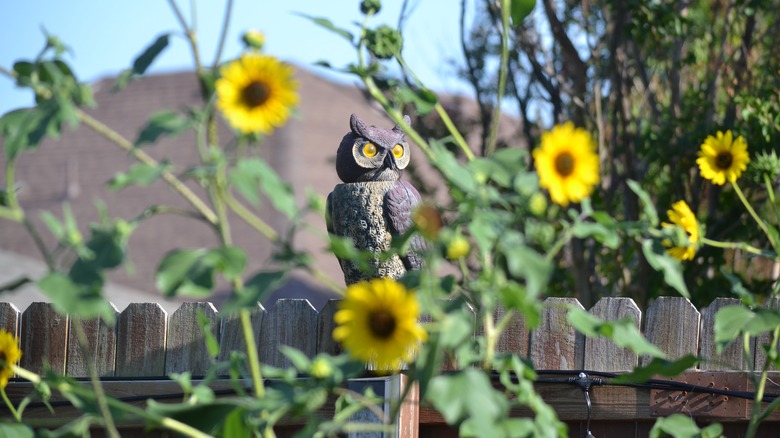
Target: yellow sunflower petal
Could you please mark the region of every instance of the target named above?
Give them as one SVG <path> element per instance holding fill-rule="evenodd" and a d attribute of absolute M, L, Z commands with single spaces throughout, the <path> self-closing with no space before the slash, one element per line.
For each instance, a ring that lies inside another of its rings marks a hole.
<path fill-rule="evenodd" d="M 298 102 L 299 98 L 297 92 L 298 84 L 293 78 L 293 69 L 270 56 L 254 53 L 246 55 L 226 65 L 220 70 L 221 76 L 216 82 L 215 87 L 217 94 L 217 106 L 231 125 L 244 133 L 257 133 L 268 134 L 285 123 L 289 117 L 292 109 Z"/>
<path fill-rule="evenodd" d="M 595 186 L 600 182 L 600 168 L 596 145 L 592 138 L 585 130 L 575 127 L 570 121 L 562 125 L 557 125 L 551 130 L 542 134 L 541 143 L 532 153 L 540 182 L 540 186 L 548 191 L 553 202 L 566 207 L 571 202 L 576 203 L 591 195 Z"/>
<path fill-rule="evenodd" d="M 666 252 L 681 261 L 694 259 L 697 245 L 700 239 L 700 227 L 695 215 L 685 201 L 681 200 L 673 204 L 671 209 L 667 211 L 667 215 L 671 223 L 663 223 L 662 226 L 667 227 L 679 226 L 688 234 L 688 243 L 685 247 L 677 246 L 673 246 L 669 241 L 664 241 L 663 244 L 669 247 Z"/>
<path fill-rule="evenodd" d="M 393 279 L 383 278 L 358 283 L 348 286 L 344 299 L 339 305 L 339 309 L 333 317 L 337 325 L 333 333 L 334 339 L 341 342 L 347 352 L 353 357 L 370 364 L 379 371 L 396 371 L 406 362 L 413 360 L 421 342 L 427 341 L 427 332 L 418 324 L 419 306 L 415 295 Z"/>
<path fill-rule="evenodd" d="M 699 167 L 702 177 L 717 185 L 723 185 L 727 181 L 732 183 L 736 181 L 747 167 L 750 160 L 745 139 L 741 136 L 734 138 L 731 130 L 724 132 L 718 131 L 715 136 L 709 135 L 702 144 L 696 161 Z"/>

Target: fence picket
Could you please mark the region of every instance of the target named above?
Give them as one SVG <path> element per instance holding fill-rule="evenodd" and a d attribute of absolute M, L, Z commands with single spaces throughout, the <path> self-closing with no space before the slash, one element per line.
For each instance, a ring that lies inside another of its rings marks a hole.
<path fill-rule="evenodd" d="M 700 314 L 690 301 L 683 297 L 673 297 L 663 296 L 657 298 L 650 306 L 647 311 L 645 334 L 646 338 L 668 355 L 668 359 L 677 359 L 689 354 L 694 355 L 698 354 Z M 650 362 L 650 357 L 644 357 L 640 360 L 644 366 Z"/>
<path fill-rule="evenodd" d="M 614 372 L 621 371 L 630 371 L 638 364 L 638 356 L 628 349 L 619 347 L 609 339 L 602 337 L 585 339 L 584 368 L 588 370 L 594 370 Z M 638 330 L 641 326 L 641 312 L 633 300 L 625 297 L 611 297 L 600 299 L 589 312 L 603 320 L 612 321 L 628 317 L 632 317 Z"/>
<path fill-rule="evenodd" d="M 330 299 L 319 312 L 319 321 L 318 352 L 327 353 L 333 355 L 339 355 L 343 350 L 341 344 L 338 342 L 333 340 L 332 333 L 336 325 L 334 321 L 334 316 L 338 308 L 339 299 Z"/>
<path fill-rule="evenodd" d="M 158 303 L 132 303 L 118 316 L 117 331 L 116 377 L 159 377 L 165 375 L 165 358 L 167 327 L 167 313 Z"/>
<path fill-rule="evenodd" d="M 213 333 L 218 341 L 220 337 L 220 320 L 216 308 L 210 302 L 199 302 L 195 303 L 183 303 L 171 316 L 168 323 L 167 342 L 165 365 L 165 374 L 186 372 L 190 372 L 193 376 L 205 375 L 213 359 L 209 356 L 204 335 L 201 329 L 197 316 L 199 311 L 203 313 L 211 324 Z"/>
<path fill-rule="evenodd" d="M 578 306 L 582 308 L 581 304 L 575 298 L 546 298 L 540 326 L 531 332 L 530 356 L 535 368 L 542 370 L 565 370 L 582 369 L 584 352 L 584 337 L 573 328 L 567 320 L 568 306 Z"/>
<path fill-rule="evenodd" d="M 85 333 L 94 365 L 99 376 L 109 377 L 115 375 L 116 343 L 116 327 L 109 326 L 101 319 L 81 320 L 82 327 Z M 79 344 L 76 330 L 73 325 L 80 322 L 70 317 L 67 358 L 66 374 L 71 377 L 89 377 L 87 364 Z M 114 313 L 118 313 L 116 307 L 111 303 Z"/>
<path fill-rule="evenodd" d="M 9 333 L 15 336 L 19 337 L 19 332 L 21 313 L 15 305 L 11 303 L 0 303 L 0 329 L 4 329 Z"/>
<path fill-rule="evenodd" d="M 528 357 L 530 338 L 530 334 L 526 324 L 524 316 L 515 312 L 511 318 L 504 331 L 498 340 L 496 347 L 496 352 L 510 352 L 518 355 L 521 357 Z M 506 315 L 506 309 L 502 307 L 497 307 L 494 313 L 494 318 L 497 322 Z"/>
<path fill-rule="evenodd" d="M 237 313 L 222 319 L 222 338 L 220 344 L 220 351 L 219 360 L 223 361 L 229 358 L 231 351 L 247 352 L 244 334 L 239 314 Z M 262 305 L 259 302 L 256 307 L 251 311 L 250 318 L 251 324 L 255 339 L 256 344 L 259 343 L 261 325 L 266 312 Z"/>
<path fill-rule="evenodd" d="M 747 369 L 744 353 L 744 346 L 743 339 L 740 337 L 728 347 L 719 355 L 717 354 L 714 330 L 715 313 L 722 308 L 728 305 L 736 305 L 740 304 L 740 300 L 733 298 L 716 298 L 702 313 L 702 319 L 700 339 L 700 354 L 703 359 L 699 367 L 704 370 L 731 370 L 735 369 L 740 370 Z M 753 352 L 755 347 L 755 338 L 750 339 L 750 351 Z"/>
<path fill-rule="evenodd" d="M 20 335 L 23 354 L 21 362 L 21 366 L 42 375 L 46 366 L 59 374 L 64 374 L 66 370 L 66 359 L 68 332 L 68 317 L 58 314 L 51 303 L 33 302 L 22 314 Z"/>
<path fill-rule="evenodd" d="M 285 367 L 290 365 L 289 360 L 279 351 L 279 346 L 286 345 L 296 348 L 311 357 L 316 354 L 318 345 L 318 323 L 319 317 L 317 312 L 307 299 L 279 299 L 268 312 L 262 322 L 260 340 L 261 361 L 270 365 Z"/>
<path fill-rule="evenodd" d="M 754 347 L 755 345 L 753 368 L 755 370 L 761 370 L 766 359 L 766 353 L 764 348 L 769 346 L 771 339 L 771 333 L 765 333 L 756 337 Z M 780 308 L 780 298 L 774 297 L 767 304 L 767 308 L 776 311 Z M 769 369 L 774 371 L 777 368 L 773 365 L 770 365 Z"/>

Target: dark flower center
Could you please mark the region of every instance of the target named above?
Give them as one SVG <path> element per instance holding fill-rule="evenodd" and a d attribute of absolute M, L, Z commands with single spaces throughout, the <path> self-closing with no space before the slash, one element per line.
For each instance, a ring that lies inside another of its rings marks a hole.
<path fill-rule="evenodd" d="M 573 172 L 575 163 L 574 157 L 570 153 L 565 151 L 560 153 L 556 156 L 554 164 L 556 172 L 560 175 L 564 177 L 568 176 Z"/>
<path fill-rule="evenodd" d="M 389 338 L 394 333 L 396 326 L 396 320 L 393 314 L 385 310 L 379 310 L 371 314 L 371 318 L 369 322 L 369 326 L 372 334 L 378 338 L 385 339 Z"/>
<path fill-rule="evenodd" d="M 726 151 L 724 152 L 719 152 L 715 159 L 716 164 L 718 168 L 722 170 L 726 170 L 730 168 L 733 162 L 733 156 L 730 152 Z"/>
<path fill-rule="evenodd" d="M 246 86 L 242 91 L 242 101 L 247 107 L 254 108 L 259 106 L 266 102 L 270 95 L 269 89 L 264 83 L 257 81 L 253 81 Z"/>

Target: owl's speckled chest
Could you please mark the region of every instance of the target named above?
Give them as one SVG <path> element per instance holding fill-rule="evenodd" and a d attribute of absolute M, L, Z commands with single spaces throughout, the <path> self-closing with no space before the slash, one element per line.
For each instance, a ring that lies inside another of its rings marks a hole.
<path fill-rule="evenodd" d="M 392 181 L 345 183 L 336 186 L 330 196 L 330 218 L 332 232 L 339 236 L 351 238 L 357 249 L 371 252 L 377 255 L 370 263 L 373 272 L 363 272 L 351 261 L 339 260 L 348 285 L 363 279 L 378 277 L 389 277 L 398 278 L 403 275 L 406 271 L 399 257 L 395 255 L 383 261 L 380 253 L 387 251 L 391 245 L 392 238 L 387 226 L 384 211 L 384 199 L 386 194 L 398 182 Z"/>

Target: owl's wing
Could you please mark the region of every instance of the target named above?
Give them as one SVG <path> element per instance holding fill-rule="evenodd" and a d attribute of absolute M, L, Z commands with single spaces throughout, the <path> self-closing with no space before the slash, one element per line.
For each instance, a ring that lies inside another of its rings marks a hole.
<path fill-rule="evenodd" d="M 395 185 L 387 192 L 384 198 L 384 209 L 387 221 L 391 234 L 399 235 L 404 233 L 412 227 L 412 213 L 414 209 L 420 202 L 421 198 L 417 190 L 409 183 L 405 181 L 397 181 Z M 426 250 L 426 243 L 418 233 L 411 238 L 410 245 L 410 249 L 407 255 L 400 258 L 407 269 L 419 269 L 423 263 L 422 253 Z"/>

